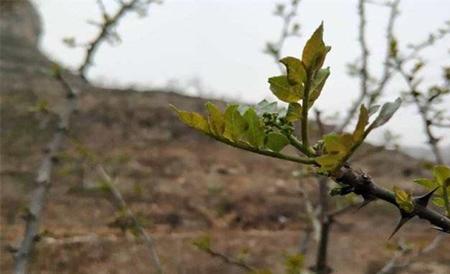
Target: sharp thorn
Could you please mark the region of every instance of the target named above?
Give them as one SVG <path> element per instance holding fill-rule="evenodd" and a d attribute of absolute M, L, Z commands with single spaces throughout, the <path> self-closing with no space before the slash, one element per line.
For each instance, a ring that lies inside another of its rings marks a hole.
<path fill-rule="evenodd" d="M 436 230 L 441 232 L 450 234 L 450 230 L 444 230 L 443 228 L 435 226 L 433 226 L 432 229 Z"/>
<path fill-rule="evenodd" d="M 433 194 L 439 187 L 436 187 L 431 191 L 421 196 L 416 197 L 414 200 L 415 203 L 424 207 L 426 207 L 427 206 L 429 201 Z"/>
<path fill-rule="evenodd" d="M 402 212 L 401 214 L 401 218 L 399 222 L 392 233 L 389 237 L 388 240 L 390 240 L 399 230 L 404 224 L 414 217 L 414 215 L 410 215 Z"/>

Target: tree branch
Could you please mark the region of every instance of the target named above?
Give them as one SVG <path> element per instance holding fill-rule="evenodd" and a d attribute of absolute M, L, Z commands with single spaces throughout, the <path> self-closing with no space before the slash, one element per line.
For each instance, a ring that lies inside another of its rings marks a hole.
<path fill-rule="evenodd" d="M 69 85 L 58 69 L 55 77 L 61 84 L 66 92 L 67 102 L 67 106 L 59 115 L 59 124 L 50 142 L 44 151 L 43 159 L 38 169 L 34 183 L 35 187 L 31 195 L 31 199 L 25 215 L 26 226 L 23 239 L 18 250 L 14 255 L 15 265 L 15 274 L 23 274 L 27 273 L 32 253 L 34 249 L 36 240 L 39 233 L 39 227 L 42 216 L 42 213 L 51 184 L 52 174 L 54 166 L 58 160 L 58 155 L 60 152 L 64 139 L 69 128 L 70 119 L 76 108 L 76 100 L 78 92 Z"/>
<path fill-rule="evenodd" d="M 359 26 L 359 38 L 358 38 L 361 50 L 361 56 L 362 62 L 359 75 L 360 77 L 360 92 L 359 96 L 348 111 L 346 117 L 343 121 L 341 125 L 337 127 L 337 132 L 342 132 L 348 125 L 357 111 L 359 107 L 363 102 L 368 94 L 368 81 L 369 77 L 368 66 L 368 62 L 369 52 L 365 36 L 366 26 L 365 0 L 359 0 L 358 4 Z"/>
<path fill-rule="evenodd" d="M 131 210 L 127 205 L 120 192 L 115 186 L 115 183 L 109 175 L 101 165 L 98 165 L 98 169 L 100 174 L 103 178 L 105 183 L 113 198 L 115 202 L 116 207 L 120 210 L 125 212 L 128 216 L 132 220 L 134 228 L 138 231 L 144 241 L 150 252 L 150 256 L 153 263 L 157 270 L 157 273 L 162 274 L 163 270 L 160 261 L 154 242 L 152 238 L 145 230 L 136 218 Z"/>
<path fill-rule="evenodd" d="M 110 35 L 112 28 L 116 26 L 119 22 L 122 17 L 129 11 L 135 8 L 135 7 L 139 2 L 141 0 L 132 0 L 129 2 L 120 2 L 121 6 L 117 12 L 112 16 L 108 15 L 104 6 L 103 2 L 99 0 L 98 3 L 103 16 L 103 21 L 100 27 L 100 31 L 97 36 L 94 40 L 87 44 L 87 50 L 84 59 L 83 63 L 78 67 L 78 72 L 83 79 L 87 80 L 86 76 L 86 72 L 88 68 L 92 65 L 92 59 L 100 45 Z M 149 4 L 154 1 L 148 1 Z"/>
<path fill-rule="evenodd" d="M 385 188 L 379 186 L 369 177 L 367 175 L 356 172 L 348 166 L 344 166 L 332 177 L 336 182 L 353 187 L 353 191 L 355 194 L 362 195 L 364 199 L 379 199 L 392 204 L 396 207 L 400 209 L 399 205 L 396 202 L 394 193 L 385 189 Z M 413 212 L 410 213 L 411 217 L 417 216 L 422 219 L 428 220 L 432 224 L 444 232 L 450 233 L 450 219 L 444 215 L 434 210 L 416 203 Z"/>

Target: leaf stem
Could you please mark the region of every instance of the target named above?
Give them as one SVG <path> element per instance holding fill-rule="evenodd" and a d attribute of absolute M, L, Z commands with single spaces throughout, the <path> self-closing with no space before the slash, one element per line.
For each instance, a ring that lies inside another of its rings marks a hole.
<path fill-rule="evenodd" d="M 289 135 L 288 138 L 290 142 L 290 144 L 304 154 L 309 157 L 313 157 L 315 156 L 315 152 L 312 148 L 308 147 L 306 147 L 293 135 Z"/>
<path fill-rule="evenodd" d="M 268 150 L 262 150 L 257 148 L 251 147 L 250 146 L 243 143 L 236 143 L 232 142 L 225 138 L 221 138 L 221 137 L 210 134 L 207 135 L 221 142 L 234 147 L 252 152 L 263 155 L 271 157 L 285 160 L 302 164 L 309 165 L 318 165 L 313 158 L 299 157 L 292 156 Z"/>

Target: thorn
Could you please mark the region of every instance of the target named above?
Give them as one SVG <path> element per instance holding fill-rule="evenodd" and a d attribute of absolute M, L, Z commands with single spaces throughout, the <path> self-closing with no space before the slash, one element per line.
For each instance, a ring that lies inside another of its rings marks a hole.
<path fill-rule="evenodd" d="M 416 197 L 414 198 L 414 202 L 419 205 L 425 207 L 427 207 L 428 203 L 430 199 L 433 194 L 439 187 L 436 187 L 431 191 L 421 196 Z"/>
<path fill-rule="evenodd" d="M 432 229 L 436 230 L 441 232 L 450 234 L 450 230 L 444 230 L 443 228 L 435 226 L 433 226 Z"/>
<path fill-rule="evenodd" d="M 399 222 L 392 233 L 389 237 L 388 240 L 390 240 L 398 231 L 403 225 L 415 216 L 415 215 L 407 213 L 402 210 L 401 211 L 401 218 Z"/>
<path fill-rule="evenodd" d="M 358 211 L 369 204 L 371 202 L 376 200 L 376 198 L 370 197 L 364 197 L 364 201 L 356 208 L 355 212 Z"/>

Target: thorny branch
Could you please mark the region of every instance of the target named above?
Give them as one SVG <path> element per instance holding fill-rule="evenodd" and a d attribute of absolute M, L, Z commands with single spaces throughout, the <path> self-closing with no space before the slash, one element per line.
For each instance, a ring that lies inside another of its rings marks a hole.
<path fill-rule="evenodd" d="M 256 270 L 255 268 L 249 265 L 242 261 L 228 256 L 222 253 L 212 249 L 209 247 L 205 248 L 204 247 L 204 251 L 213 257 L 219 258 L 221 260 L 225 263 L 227 264 L 236 266 L 248 272 L 255 272 Z"/>
<path fill-rule="evenodd" d="M 440 234 L 435 237 L 428 245 L 411 255 L 407 258 L 402 261 L 400 261 L 407 251 L 407 249 L 402 249 L 395 254 L 384 266 L 381 270 L 375 274 L 393 274 L 400 270 L 408 267 L 412 262 L 420 257 L 429 253 L 438 247 L 445 235 Z"/>
<path fill-rule="evenodd" d="M 150 252 L 150 256 L 153 263 L 157 270 L 157 273 L 162 274 L 163 270 L 161 264 L 155 245 L 154 241 L 152 238 L 145 230 L 134 215 L 130 208 L 128 207 L 119 190 L 115 186 L 115 184 L 113 180 L 101 165 L 98 165 L 98 169 L 100 174 L 103 178 L 105 183 L 113 198 L 115 206 L 121 211 L 124 211 L 128 217 L 132 220 L 134 228 L 138 231 L 144 241 Z"/>
<path fill-rule="evenodd" d="M 368 0 L 359 0 L 358 4 L 359 26 L 359 36 L 358 40 L 361 48 L 361 67 L 358 72 L 360 79 L 360 92 L 358 97 L 347 112 L 347 114 L 342 123 L 337 127 L 336 132 L 342 132 L 348 126 L 355 115 L 360 105 L 366 101 L 369 107 L 375 104 L 382 94 L 387 84 L 393 75 L 390 64 L 392 43 L 394 42 L 394 37 L 393 33 L 396 19 L 399 13 L 398 8 L 401 0 L 394 0 L 393 2 L 385 4 L 390 8 L 390 12 L 386 32 L 386 50 L 383 64 L 383 70 L 381 78 L 378 82 L 376 87 L 371 91 L 369 87 L 369 81 L 371 77 L 368 68 L 369 51 L 366 39 L 366 19 L 365 4 Z"/>
<path fill-rule="evenodd" d="M 350 122 L 353 117 L 361 104 L 365 99 L 368 94 L 368 82 L 369 78 L 368 63 L 369 52 L 366 39 L 366 21 L 365 4 L 365 0 L 359 0 L 358 5 L 359 24 L 358 39 L 360 45 L 361 51 L 361 67 L 359 68 L 360 84 L 360 92 L 359 96 L 348 111 L 347 116 L 339 127 L 337 127 L 337 131 L 339 132 L 343 131 Z"/>
<path fill-rule="evenodd" d="M 85 55 L 84 60 L 77 70 L 79 74 L 83 79 L 87 81 L 86 74 L 87 69 L 92 65 L 94 55 L 102 42 L 110 38 L 110 36 L 114 34 L 113 29 L 126 14 L 128 12 L 136 9 L 139 4 L 140 4 L 141 0 L 132 0 L 128 2 L 120 1 L 120 7 L 116 13 L 112 15 L 108 14 L 102 0 L 97 0 L 98 5 L 102 13 L 103 21 L 99 25 L 100 30 L 97 36 L 90 42 L 86 46 L 87 50 Z M 154 0 L 150 0 L 146 2 L 147 4 L 158 1 Z"/>
<path fill-rule="evenodd" d="M 76 110 L 76 104 L 78 91 L 71 87 L 61 73 L 59 69 L 55 69 L 55 77 L 61 84 L 66 93 L 66 108 L 59 115 L 59 123 L 55 132 L 48 146 L 44 149 L 44 153 L 42 161 L 38 169 L 34 184 L 34 189 L 31 195 L 31 199 L 24 218 L 26 222 L 24 237 L 17 251 L 14 255 L 15 265 L 15 274 L 23 274 L 27 273 L 28 268 L 34 249 L 37 238 L 38 240 L 40 222 L 42 217 L 42 213 L 51 184 L 53 169 L 58 160 L 58 156 L 69 128 L 71 117 Z"/>
<path fill-rule="evenodd" d="M 366 200 L 370 201 L 376 199 L 382 200 L 390 203 L 400 209 L 400 207 L 396 202 L 394 193 L 378 185 L 368 176 L 355 171 L 350 166 L 344 165 L 332 178 L 338 183 L 347 185 L 353 188 L 352 192 L 361 196 Z M 449 233 L 450 231 L 450 219 L 444 215 L 432 209 L 426 207 L 426 203 L 424 204 L 420 203 L 416 200 L 414 209 L 408 217 L 412 218 L 416 216 L 422 219 L 428 220 L 432 224 L 439 230 Z"/>
<path fill-rule="evenodd" d="M 284 67 L 279 62 L 282 56 L 281 52 L 287 39 L 292 36 L 299 36 L 298 31 L 299 25 L 293 22 L 294 18 L 297 16 L 298 8 L 301 0 L 292 0 L 288 11 L 285 11 L 285 6 L 281 4 L 277 6 L 277 10 L 275 11 L 275 15 L 280 16 L 283 21 L 283 23 L 280 35 L 278 39 L 275 43 L 268 42 L 266 47 L 265 52 L 272 57 L 274 61 L 278 66 L 281 72 L 284 72 Z"/>

